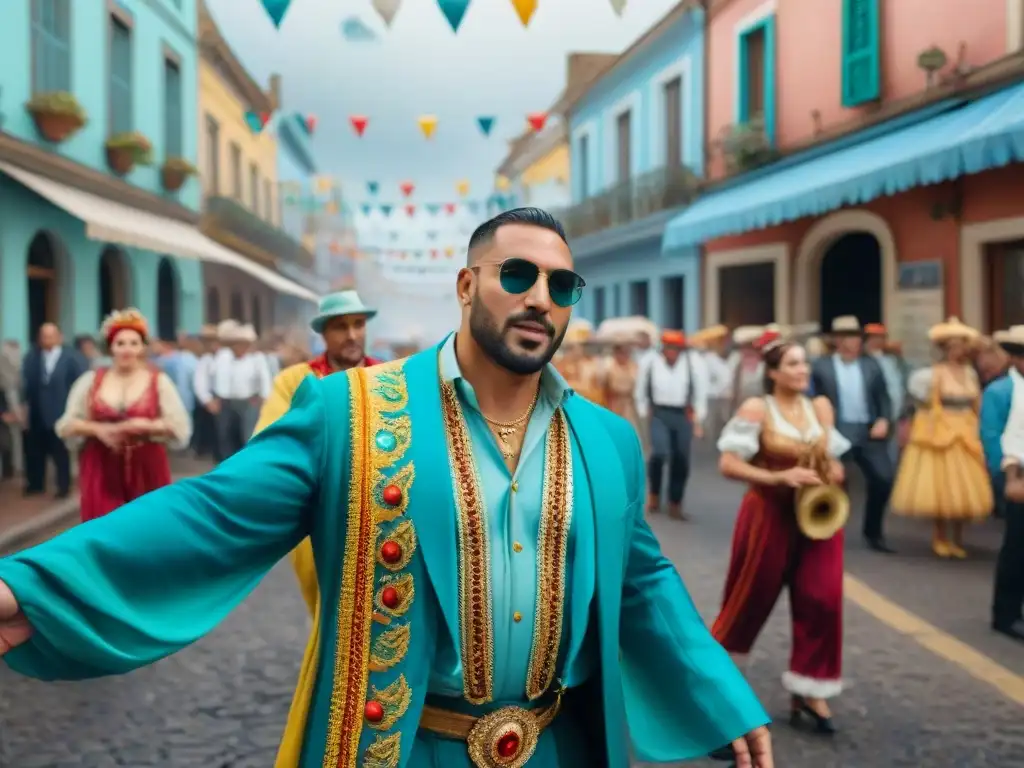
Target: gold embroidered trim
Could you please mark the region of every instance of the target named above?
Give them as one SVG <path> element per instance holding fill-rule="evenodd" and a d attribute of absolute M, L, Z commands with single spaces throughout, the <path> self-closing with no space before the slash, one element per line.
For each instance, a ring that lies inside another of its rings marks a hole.
<path fill-rule="evenodd" d="M 364 757 L 363 768 L 398 768 L 400 764 L 401 750 L 401 733 L 396 733 L 385 737 L 378 735 L 373 742 L 367 749 Z"/>
<path fill-rule="evenodd" d="M 489 546 L 486 525 L 486 511 L 467 426 L 453 386 L 450 382 L 441 382 L 442 411 L 449 451 L 457 520 L 459 551 L 460 634 L 464 697 L 472 704 L 482 704 L 493 700 L 493 673 L 494 657 Z"/>
<path fill-rule="evenodd" d="M 367 417 L 367 386 L 363 369 L 354 369 L 348 372 L 350 396 L 350 457 L 351 465 L 348 515 L 338 609 L 332 695 L 322 768 L 356 768 L 363 718 L 364 701 L 368 680 L 367 662 L 369 657 L 376 540 L 367 462 L 369 452 L 370 426 Z"/>
<path fill-rule="evenodd" d="M 400 675 L 396 680 L 385 688 L 380 690 L 374 689 L 371 698 L 380 704 L 383 710 L 383 716 L 380 721 L 368 723 L 371 728 L 380 731 L 390 730 L 406 712 L 411 702 L 412 692 L 404 675 Z"/>
<path fill-rule="evenodd" d="M 382 672 L 398 664 L 404 657 L 408 650 L 410 642 L 410 625 L 406 623 L 381 631 L 374 641 L 368 665 L 370 672 Z"/>
<path fill-rule="evenodd" d="M 385 574 L 379 579 L 380 586 L 375 597 L 375 605 L 377 612 L 387 620 L 380 622 L 387 625 L 391 618 L 399 618 L 407 612 L 415 596 L 415 588 L 412 574 Z M 398 594 L 399 601 L 397 606 L 390 608 L 383 603 L 383 591 L 389 587 L 393 588 Z"/>
<path fill-rule="evenodd" d="M 390 571 L 395 572 L 403 570 L 408 567 L 417 547 L 417 539 L 412 521 L 404 520 L 389 531 L 381 530 L 378 535 L 379 547 L 378 545 L 377 560 L 378 564 Z M 394 562 L 390 562 L 384 559 L 382 548 L 385 542 L 393 542 L 401 548 L 400 558 Z"/>
<path fill-rule="evenodd" d="M 571 447 L 564 413 L 559 409 L 554 414 L 546 438 L 544 475 L 542 497 L 542 512 L 538 534 L 536 614 L 525 694 L 531 701 L 541 697 L 549 688 L 554 678 L 562 636 L 566 588 L 567 553 L 573 506 L 573 481 Z"/>

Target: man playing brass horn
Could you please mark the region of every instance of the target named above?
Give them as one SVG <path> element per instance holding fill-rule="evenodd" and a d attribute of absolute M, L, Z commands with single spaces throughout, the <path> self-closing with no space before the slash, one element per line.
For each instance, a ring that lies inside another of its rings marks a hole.
<path fill-rule="evenodd" d="M 736 522 L 722 608 L 711 632 L 727 651 L 741 658 L 748 654 L 785 584 L 789 586 L 793 625 L 793 649 L 789 668 L 781 679 L 791 696 L 791 722 L 807 722 L 817 734 L 833 734 L 834 729 L 827 700 L 841 692 L 843 545 L 842 519 L 832 524 L 839 530 L 816 530 L 798 517 L 797 510 L 802 493 L 821 494 L 827 484 L 841 484 L 844 472 L 838 459 L 851 445 L 835 430 L 833 409 L 825 398 L 810 399 L 802 394 L 808 387 L 810 370 L 803 346 L 784 341 L 778 332 L 766 331 L 756 344 L 763 357 L 765 369 L 764 396 L 747 399 L 726 426 L 717 444 L 720 453 L 720 471 L 728 478 L 751 484 L 742 502 Z M 831 495 L 840 516 L 845 495 L 836 487 Z"/>

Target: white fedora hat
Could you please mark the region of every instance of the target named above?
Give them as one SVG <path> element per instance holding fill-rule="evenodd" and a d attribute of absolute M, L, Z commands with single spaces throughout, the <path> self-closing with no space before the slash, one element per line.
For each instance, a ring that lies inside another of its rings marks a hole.
<path fill-rule="evenodd" d="M 1002 347 L 1013 347 L 1017 351 L 1024 350 L 1024 325 L 1015 325 L 1006 330 L 996 331 L 993 335 L 993 340 Z"/>
<path fill-rule="evenodd" d="M 854 335 L 862 335 L 862 330 L 861 325 L 857 317 L 852 315 L 847 315 L 834 318 L 831 324 L 831 333 L 835 334 Z"/>
<path fill-rule="evenodd" d="M 746 325 L 737 327 L 733 332 L 732 337 L 734 343 L 741 346 L 752 344 L 762 336 L 765 330 L 763 326 Z"/>

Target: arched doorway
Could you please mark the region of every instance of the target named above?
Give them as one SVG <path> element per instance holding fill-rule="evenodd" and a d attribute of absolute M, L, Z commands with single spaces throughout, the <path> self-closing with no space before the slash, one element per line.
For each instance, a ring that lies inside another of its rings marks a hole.
<path fill-rule="evenodd" d="M 157 285 L 157 334 L 160 339 L 175 340 L 179 325 L 179 280 L 175 266 L 169 257 L 162 257 L 158 266 Z"/>
<path fill-rule="evenodd" d="M 221 320 L 221 303 L 219 289 L 215 286 L 210 286 L 206 292 L 206 299 L 205 314 L 206 322 L 210 324 L 218 324 Z"/>
<path fill-rule="evenodd" d="M 873 234 L 866 232 L 850 232 L 839 237 L 825 251 L 822 257 L 820 273 L 819 314 L 822 329 L 828 329 L 836 316 L 855 315 L 862 324 L 883 321 L 882 280 L 882 256 L 880 243 Z"/>
<path fill-rule="evenodd" d="M 26 268 L 27 290 L 30 335 L 34 340 L 40 326 L 47 322 L 60 323 L 60 308 L 61 255 L 58 250 L 59 243 L 54 236 L 44 231 L 39 231 L 29 245 Z"/>
<path fill-rule="evenodd" d="M 232 292 L 230 302 L 230 319 L 234 320 L 239 323 L 244 322 L 245 316 L 244 298 L 240 290 L 236 290 Z"/>
<path fill-rule="evenodd" d="M 258 336 L 262 333 L 262 317 L 260 297 L 254 294 L 251 298 L 251 303 L 250 322 Z"/>
<path fill-rule="evenodd" d="M 126 308 L 130 302 L 129 296 L 127 267 L 124 252 L 114 246 L 107 246 L 102 252 L 99 265 L 99 319 L 100 323 L 115 310 Z"/>

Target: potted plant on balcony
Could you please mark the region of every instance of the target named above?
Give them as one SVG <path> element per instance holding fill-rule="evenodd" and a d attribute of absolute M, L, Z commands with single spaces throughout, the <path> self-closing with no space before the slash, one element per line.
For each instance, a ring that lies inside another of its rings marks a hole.
<path fill-rule="evenodd" d="M 136 131 L 115 134 L 105 144 L 108 166 L 117 176 L 123 176 L 130 172 L 136 165 L 151 165 L 152 146 L 149 140 L 142 134 Z"/>
<path fill-rule="evenodd" d="M 81 129 L 87 122 L 86 113 L 73 94 L 61 91 L 36 94 L 25 105 L 26 111 L 30 114 L 41 137 L 50 143 L 61 143 Z"/>
<path fill-rule="evenodd" d="M 161 169 L 161 178 L 164 189 L 169 192 L 176 192 L 182 187 L 187 179 L 197 174 L 197 170 L 195 166 L 184 158 L 178 157 L 171 157 L 166 160 Z"/>
<path fill-rule="evenodd" d="M 762 118 L 756 118 L 748 122 L 727 127 L 721 140 L 722 150 L 730 173 L 738 173 L 752 170 L 778 159 L 778 153 L 772 146 Z"/>

